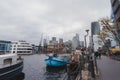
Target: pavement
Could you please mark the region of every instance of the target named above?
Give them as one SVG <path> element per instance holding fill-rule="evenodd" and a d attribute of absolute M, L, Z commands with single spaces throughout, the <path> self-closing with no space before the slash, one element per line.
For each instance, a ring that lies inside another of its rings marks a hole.
<path fill-rule="evenodd" d="M 82 69 L 82 80 L 89 80 L 89 75 L 90 77 L 88 69 L 88 63 L 87 63 L 83 66 L 85 67 L 83 71 Z"/>
<path fill-rule="evenodd" d="M 120 80 L 120 61 L 115 60 L 110 58 L 110 57 L 105 56 L 101 56 L 101 59 L 97 59 L 97 64 L 99 72 L 99 76 L 97 80 Z"/>

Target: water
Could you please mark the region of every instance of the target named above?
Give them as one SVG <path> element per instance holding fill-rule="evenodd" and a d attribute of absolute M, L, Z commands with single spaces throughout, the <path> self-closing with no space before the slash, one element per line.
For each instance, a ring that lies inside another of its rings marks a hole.
<path fill-rule="evenodd" d="M 24 67 L 23 72 L 25 75 L 25 76 L 24 80 L 61 80 L 61 79 L 65 73 L 65 71 L 66 73 L 65 68 L 56 68 L 46 67 L 46 65 L 44 61 L 44 59 L 47 57 L 43 54 L 37 54 L 33 55 L 25 55 L 21 57 L 24 58 Z"/>

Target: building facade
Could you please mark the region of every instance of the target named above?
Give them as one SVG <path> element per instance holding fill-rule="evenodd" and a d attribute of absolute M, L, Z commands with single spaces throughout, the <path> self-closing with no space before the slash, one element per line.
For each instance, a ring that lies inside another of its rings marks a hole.
<path fill-rule="evenodd" d="M 10 49 L 11 41 L 8 41 L 0 40 L 0 54 L 3 54 L 11 52 L 10 51 Z"/>
<path fill-rule="evenodd" d="M 58 40 L 57 42 L 56 37 L 52 37 L 52 40 L 50 40 L 48 45 L 47 50 L 49 52 L 56 52 L 58 49 Z"/>
<path fill-rule="evenodd" d="M 94 51 L 97 51 L 99 47 L 102 47 L 103 45 L 103 44 L 100 38 L 98 38 L 98 35 L 93 35 L 93 41 L 94 45 L 93 43 L 94 46 L 93 47 Z"/>
<path fill-rule="evenodd" d="M 72 49 L 75 50 L 76 50 L 76 48 L 80 46 L 79 35 L 77 33 L 76 36 L 73 37 L 72 42 Z"/>
<path fill-rule="evenodd" d="M 120 21 L 120 0 L 111 0 L 112 12 L 113 10 L 114 17 L 116 21 Z M 120 27 L 120 22 L 119 25 Z"/>
<path fill-rule="evenodd" d="M 117 21 L 118 25 L 118 29 L 114 30 L 116 31 L 116 36 L 118 36 L 119 38 L 120 34 L 120 0 L 111 0 L 112 14 L 114 17 L 114 19 L 112 20 Z M 115 46 L 116 43 L 116 46 L 119 46 L 115 40 L 112 40 L 111 45 L 114 46 Z"/>
<path fill-rule="evenodd" d="M 80 41 L 80 46 L 84 46 L 84 41 Z"/>
<path fill-rule="evenodd" d="M 99 22 L 95 21 L 96 22 L 92 22 L 91 25 L 91 37 L 93 35 L 97 35 L 100 31 L 100 27 Z"/>
<path fill-rule="evenodd" d="M 64 47 L 64 43 L 62 38 L 60 38 L 59 41 L 58 46 L 61 51 Z"/>
<path fill-rule="evenodd" d="M 72 42 L 73 41 L 69 40 L 64 43 L 65 47 L 71 49 L 72 47 Z"/>
<path fill-rule="evenodd" d="M 100 26 L 99 22 L 95 21 L 91 23 L 91 31 L 90 42 L 89 46 L 93 48 L 93 50 L 96 50 L 97 48 L 95 44 L 96 44 L 96 40 L 98 40 L 98 38 L 96 37 L 100 32 Z M 97 46 L 98 46 L 98 45 L 97 44 Z"/>
<path fill-rule="evenodd" d="M 32 50 L 32 45 L 29 43 L 25 41 L 21 40 L 17 42 L 12 42 L 11 45 L 11 52 L 10 50 L 11 53 L 22 54 L 32 54 L 33 53 Z"/>
<path fill-rule="evenodd" d="M 116 31 L 118 31 L 116 33 L 117 35 L 116 36 L 120 37 L 120 0 L 111 0 L 112 11 L 113 13 L 115 23 L 116 21 L 118 26 L 118 27 Z"/>

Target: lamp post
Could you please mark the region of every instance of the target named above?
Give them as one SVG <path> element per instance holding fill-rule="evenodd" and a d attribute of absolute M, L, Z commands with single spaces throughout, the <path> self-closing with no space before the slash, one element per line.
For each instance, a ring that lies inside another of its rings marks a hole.
<path fill-rule="evenodd" d="M 84 37 L 85 38 L 85 42 L 86 52 L 85 50 L 87 58 L 87 63 L 88 61 L 89 65 L 88 67 L 90 68 L 88 68 L 91 73 L 92 80 L 94 80 L 95 76 L 94 69 L 94 64 L 92 58 L 92 56 L 91 58 L 89 52 L 87 55 L 87 46 L 86 37 L 87 37 L 89 33 L 88 34 L 89 30 L 88 29 L 84 31 L 88 32 L 87 33 Z"/>

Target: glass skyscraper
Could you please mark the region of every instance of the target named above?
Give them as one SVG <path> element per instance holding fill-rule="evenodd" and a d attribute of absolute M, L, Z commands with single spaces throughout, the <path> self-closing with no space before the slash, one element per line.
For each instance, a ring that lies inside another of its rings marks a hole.
<path fill-rule="evenodd" d="M 97 35 L 100 31 L 100 27 L 99 22 L 95 21 L 97 22 L 92 22 L 91 25 L 91 37 L 93 35 Z"/>

